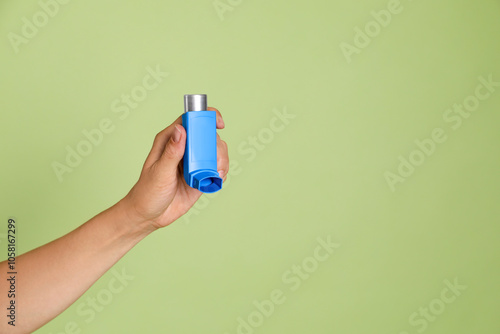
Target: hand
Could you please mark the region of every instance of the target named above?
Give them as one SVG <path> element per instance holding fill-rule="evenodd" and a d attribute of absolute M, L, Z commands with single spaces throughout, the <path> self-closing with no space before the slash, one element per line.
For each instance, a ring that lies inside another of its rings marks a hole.
<path fill-rule="evenodd" d="M 135 221 L 149 222 L 150 227 L 157 229 L 169 225 L 188 211 L 202 194 L 199 190 L 189 187 L 184 179 L 181 161 L 185 150 L 186 132 L 182 125 L 182 120 L 179 116 L 173 123 L 156 136 L 151 150 L 145 162 L 138 181 L 122 201 L 130 217 L 133 217 Z M 217 165 L 220 177 L 225 181 L 229 167 L 227 144 L 217 135 Z M 225 125 L 219 111 L 214 108 L 207 108 L 216 112 L 217 116 L 217 129 L 223 129 Z"/>

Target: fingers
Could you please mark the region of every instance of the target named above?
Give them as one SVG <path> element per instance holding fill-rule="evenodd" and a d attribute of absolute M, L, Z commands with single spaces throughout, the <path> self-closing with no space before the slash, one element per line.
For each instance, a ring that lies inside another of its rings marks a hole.
<path fill-rule="evenodd" d="M 209 110 L 215 111 L 216 113 L 216 121 L 217 129 L 223 129 L 225 127 L 225 123 L 224 122 L 221 114 L 218 109 L 211 107 L 206 108 Z"/>
<path fill-rule="evenodd" d="M 163 153 L 166 145 L 171 137 L 175 129 L 175 125 L 182 125 L 182 120 L 180 115 L 173 123 L 163 130 L 157 134 L 154 140 L 152 148 L 143 167 L 147 168 L 154 164 L 158 160 L 159 160 Z"/>
<path fill-rule="evenodd" d="M 177 174 L 177 170 L 179 163 L 182 158 L 184 154 L 185 149 L 186 133 L 184 128 L 180 125 L 174 123 L 171 136 L 167 142 L 159 160 L 158 160 L 164 173 L 173 177 L 174 178 Z"/>
<path fill-rule="evenodd" d="M 217 135 L 217 167 L 219 174 L 219 175 L 225 182 L 229 168 L 229 163 L 228 150 L 226 142 L 222 140 L 218 134 Z"/>
<path fill-rule="evenodd" d="M 226 142 L 222 140 L 217 133 L 217 166 L 220 177 L 225 181 L 229 168 L 229 163 L 228 150 Z M 217 129 L 224 129 L 225 125 L 223 118 L 219 110 L 210 106 L 207 110 L 212 110 L 216 112 L 216 123 Z"/>
<path fill-rule="evenodd" d="M 229 167 L 229 162 L 227 145 L 220 137 L 217 133 L 217 168 L 220 176 L 225 182 Z M 215 108 L 209 106 L 208 110 L 212 110 L 216 112 L 216 125 L 217 129 L 225 129 L 225 124 L 223 118 L 219 110 Z"/>

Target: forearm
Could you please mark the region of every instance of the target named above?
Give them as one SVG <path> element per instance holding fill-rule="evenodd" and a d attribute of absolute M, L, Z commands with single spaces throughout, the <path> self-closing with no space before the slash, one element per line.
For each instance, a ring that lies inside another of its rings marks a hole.
<path fill-rule="evenodd" d="M 8 325 L 6 316 L 0 323 L 0 333 L 30 333 L 48 322 L 62 312 L 74 302 L 114 264 L 137 243 L 154 230 L 169 225 L 189 210 L 201 195 L 200 191 L 191 187 L 185 182 L 180 168 L 186 144 L 186 130 L 181 126 L 182 120 L 179 116 L 175 121 L 156 136 L 151 150 L 145 162 L 138 181 L 124 199 L 109 209 L 96 216 L 75 230 L 56 240 L 20 256 L 16 260 L 16 268 L 19 285 L 16 295 L 16 310 L 18 316 L 15 327 Z M 224 181 L 227 175 L 229 162 L 226 143 L 217 136 L 217 169 Z M 0 309 L 7 311 L 9 282 L 2 278 L 0 282 Z M 222 117 L 216 109 L 209 108 L 217 113 L 217 129 L 225 128 Z M 8 272 L 7 262 L 1 262 L 0 268 L 1 278 Z"/>
<path fill-rule="evenodd" d="M 134 221 L 127 213 L 123 200 L 114 206 L 96 216 L 75 230 L 62 237 L 18 257 L 17 264 L 19 281 L 22 282 L 21 293 L 16 294 L 16 303 L 18 307 L 19 320 L 14 327 L 8 325 L 6 319 L 0 323 L 0 332 L 19 333 L 26 333 L 31 332 L 40 327 L 58 315 L 74 302 L 100 277 L 137 243 L 154 230 L 146 222 Z M 3 279 L 0 283 L 0 309 L 7 309 L 7 281 Z M 1 262 L 0 271 L 4 274 L 8 271 L 6 262 Z"/>

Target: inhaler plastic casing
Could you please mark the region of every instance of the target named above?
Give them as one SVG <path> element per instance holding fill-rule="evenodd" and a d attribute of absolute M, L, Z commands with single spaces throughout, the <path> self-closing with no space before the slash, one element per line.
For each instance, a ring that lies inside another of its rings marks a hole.
<path fill-rule="evenodd" d="M 205 193 L 213 193 L 219 191 L 222 187 L 223 180 L 219 175 L 217 171 L 217 148 L 216 125 L 216 112 L 207 110 L 207 99 L 206 95 L 199 94 L 197 95 L 184 95 L 185 111 L 182 117 L 182 122 L 187 134 L 185 151 L 183 161 L 184 177 L 188 185 Z"/>

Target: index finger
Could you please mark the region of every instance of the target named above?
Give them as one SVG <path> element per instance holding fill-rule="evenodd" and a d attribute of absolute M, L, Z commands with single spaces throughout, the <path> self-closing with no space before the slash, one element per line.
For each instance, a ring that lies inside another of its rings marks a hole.
<path fill-rule="evenodd" d="M 206 109 L 217 112 L 216 113 L 216 121 L 217 129 L 223 129 L 225 126 L 222 116 L 219 110 L 213 107 L 209 107 Z"/>

